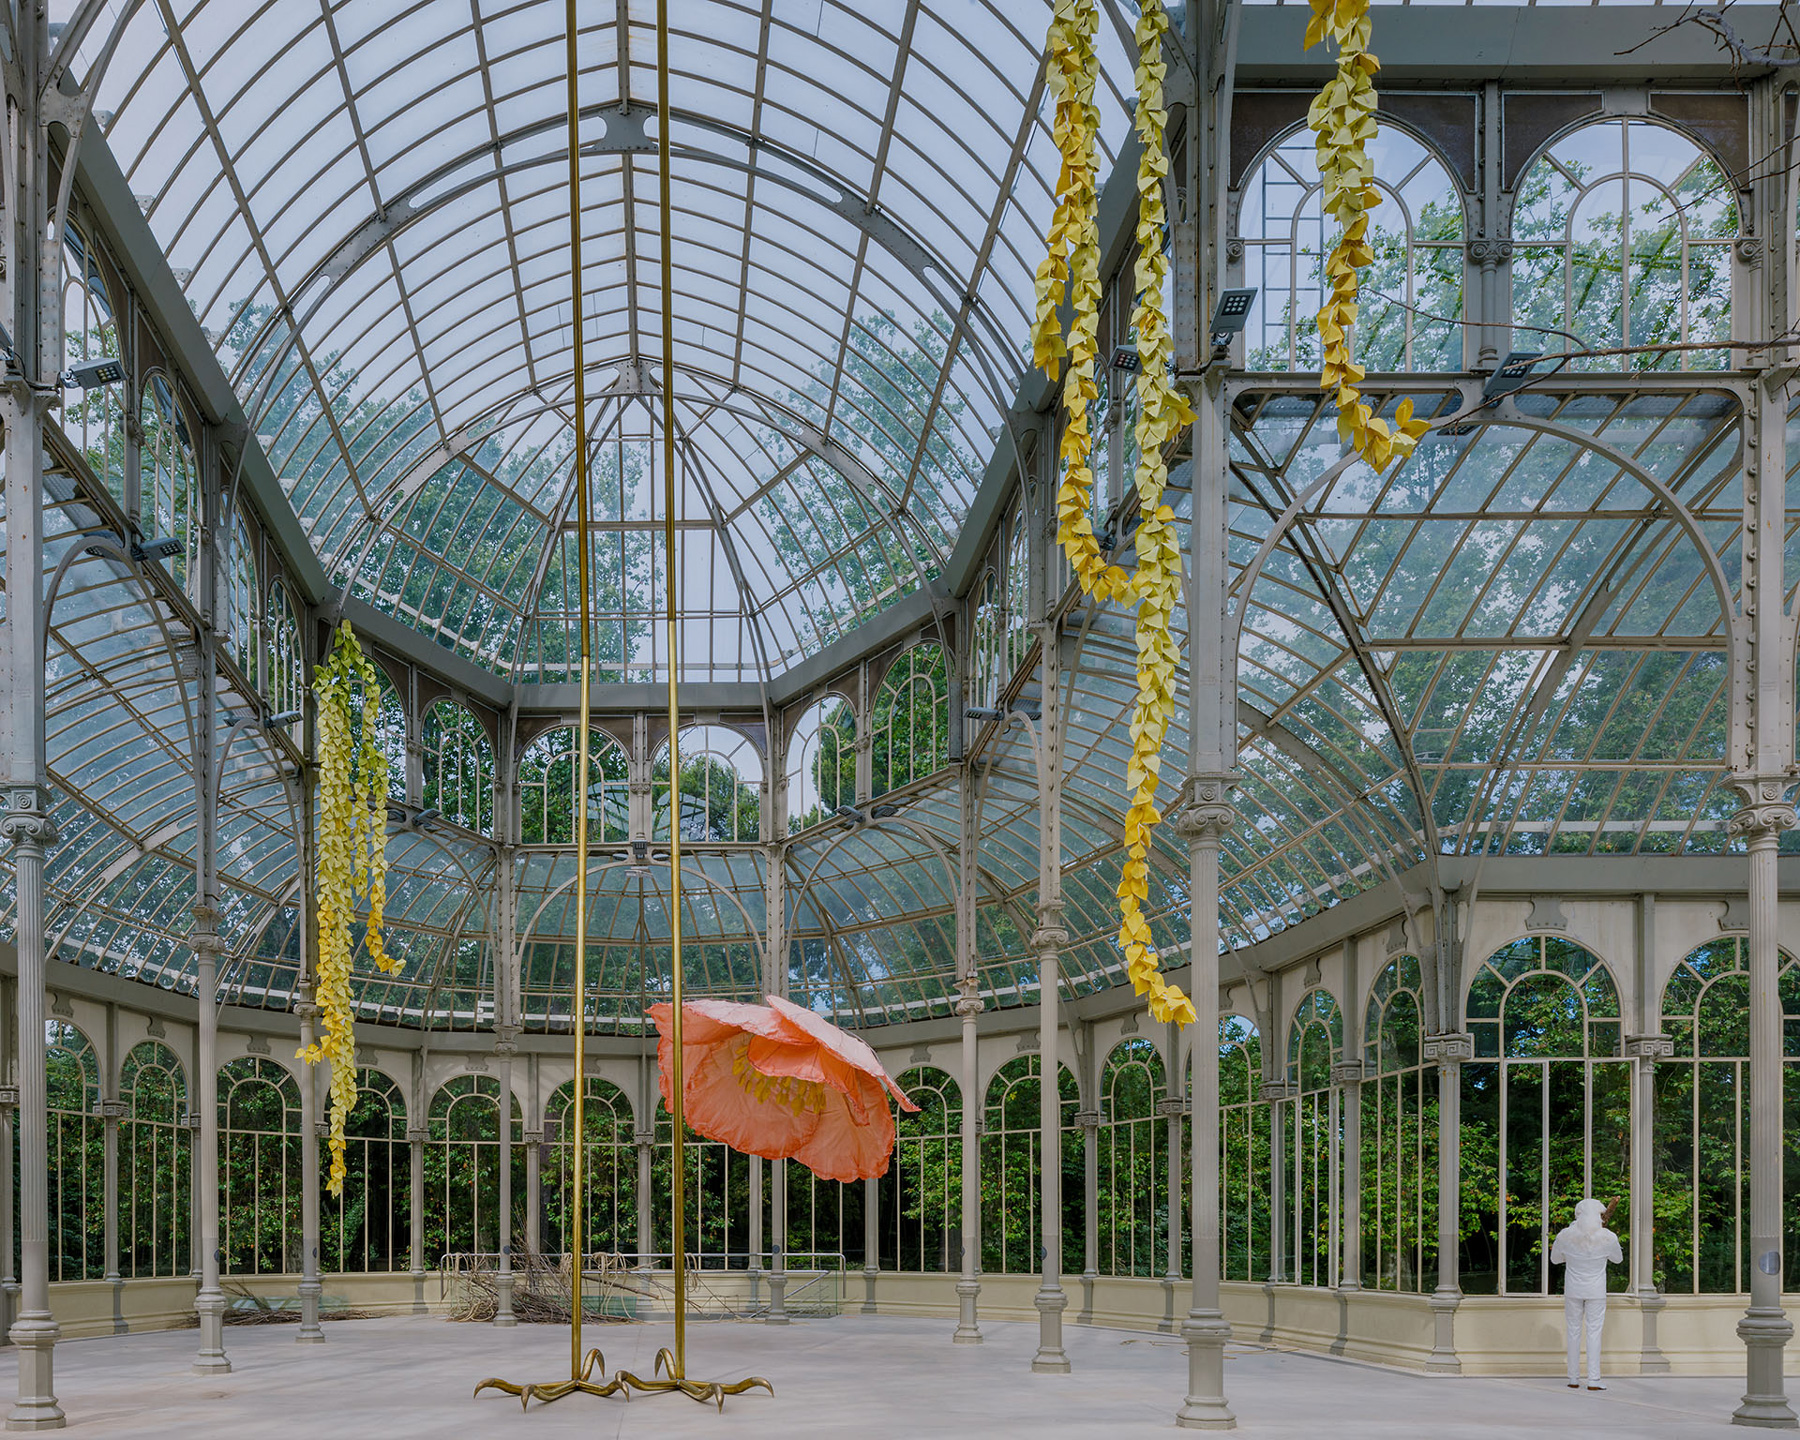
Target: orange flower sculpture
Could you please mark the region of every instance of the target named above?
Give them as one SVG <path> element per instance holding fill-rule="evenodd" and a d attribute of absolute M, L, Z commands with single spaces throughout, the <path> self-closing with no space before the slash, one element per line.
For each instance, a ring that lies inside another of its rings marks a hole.
<path fill-rule="evenodd" d="M 795 1158 L 821 1178 L 846 1182 L 885 1175 L 896 1139 L 889 1094 L 907 1111 L 919 1110 L 888 1076 L 868 1044 L 793 1003 L 768 995 L 766 1007 L 711 999 L 683 1003 L 683 1098 L 685 1119 L 695 1132 L 742 1152 L 772 1159 Z M 659 1033 L 658 1061 L 664 1104 L 670 1101 L 673 1067 L 672 1006 L 665 1001 L 648 1009 Z"/>

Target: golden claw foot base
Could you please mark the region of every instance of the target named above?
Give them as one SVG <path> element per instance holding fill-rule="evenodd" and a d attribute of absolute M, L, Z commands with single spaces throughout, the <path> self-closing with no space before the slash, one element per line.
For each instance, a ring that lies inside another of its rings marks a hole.
<path fill-rule="evenodd" d="M 678 1391 L 697 1401 L 714 1401 L 721 1412 L 726 1395 L 739 1395 L 759 1386 L 774 1395 L 772 1384 L 765 1378 L 752 1376 L 729 1384 L 713 1381 L 698 1381 L 675 1377 L 673 1353 L 665 1347 L 655 1357 L 654 1374 L 660 1378 L 645 1379 L 625 1370 L 617 1371 L 612 1383 L 647 1393 L 668 1393 Z"/>
<path fill-rule="evenodd" d="M 492 1388 L 519 1397 L 523 1408 L 527 1408 L 534 1398 L 546 1403 L 553 1402 L 575 1392 L 603 1397 L 623 1392 L 628 1401 L 631 1394 L 618 1377 L 597 1382 L 591 1378 L 597 1370 L 604 1372 L 604 1357 L 597 1347 L 589 1352 L 577 1377 L 562 1381 L 519 1385 L 499 1378 L 488 1378 L 478 1383 L 472 1394 L 477 1398 L 484 1389 Z"/>

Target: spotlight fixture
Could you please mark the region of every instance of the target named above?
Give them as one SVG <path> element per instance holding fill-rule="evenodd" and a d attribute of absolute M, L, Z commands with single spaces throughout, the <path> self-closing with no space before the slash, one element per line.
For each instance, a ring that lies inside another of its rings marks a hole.
<path fill-rule="evenodd" d="M 650 873 L 648 840 L 635 838 L 631 843 L 631 849 L 628 858 L 630 862 L 627 867 L 626 874 L 642 877 Z"/>
<path fill-rule="evenodd" d="M 1499 367 L 1486 378 L 1483 388 L 1483 401 L 1489 403 L 1524 387 L 1528 382 L 1535 366 L 1542 358 L 1541 352 L 1510 351 Z"/>
<path fill-rule="evenodd" d="M 1258 293 L 1257 287 L 1225 289 L 1220 295 L 1210 324 L 1210 340 L 1216 356 L 1223 353 L 1229 346 L 1233 338 L 1245 329 L 1251 307 Z"/>
<path fill-rule="evenodd" d="M 299 722 L 303 717 L 303 712 L 299 709 L 271 714 L 265 722 L 265 728 L 277 728 Z"/>
<path fill-rule="evenodd" d="M 871 819 L 884 819 L 897 815 L 900 811 L 900 806 L 891 803 L 876 805 L 870 811 Z"/>
<path fill-rule="evenodd" d="M 1133 344 L 1123 344 L 1115 348 L 1110 363 L 1113 370 L 1136 374 L 1141 370 L 1141 359 L 1137 346 Z"/>
<path fill-rule="evenodd" d="M 1003 712 L 999 708 L 971 706 L 965 710 L 967 718 L 979 721 L 992 722 L 999 721 L 1003 716 Z"/>
<path fill-rule="evenodd" d="M 121 361 L 111 356 L 79 363 L 64 371 L 59 378 L 64 389 L 80 389 L 84 391 L 120 383 L 125 379 L 125 372 Z"/>
<path fill-rule="evenodd" d="M 865 818 L 861 811 L 853 807 L 845 805 L 838 805 L 833 808 L 833 813 L 846 820 L 853 823 L 861 823 Z"/>
<path fill-rule="evenodd" d="M 163 535 L 146 541 L 132 543 L 130 550 L 131 559 L 139 564 L 148 561 L 164 562 L 182 554 L 184 547 L 181 541 Z"/>
<path fill-rule="evenodd" d="M 435 807 L 429 807 L 417 812 L 412 821 L 414 828 L 419 829 L 424 829 L 432 822 L 440 818 L 441 810 Z"/>

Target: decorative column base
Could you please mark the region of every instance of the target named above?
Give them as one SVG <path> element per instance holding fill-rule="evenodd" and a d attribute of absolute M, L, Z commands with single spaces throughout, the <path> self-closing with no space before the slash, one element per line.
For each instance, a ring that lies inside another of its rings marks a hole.
<path fill-rule="evenodd" d="M 429 1305 L 426 1298 L 425 1289 L 426 1273 L 422 1270 L 414 1270 L 409 1273 L 413 1283 L 414 1295 L 412 1307 L 412 1313 L 416 1315 L 424 1315 L 429 1313 Z"/>
<path fill-rule="evenodd" d="M 198 1353 L 192 1367 L 195 1373 L 216 1375 L 231 1373 L 232 1365 L 225 1351 L 223 1337 L 223 1317 L 226 1306 L 225 1296 L 217 1290 L 210 1292 L 202 1291 L 196 1300 L 196 1310 L 199 1321 L 200 1343 Z"/>
<path fill-rule="evenodd" d="M 1642 1335 L 1639 1374 L 1665 1374 L 1671 1371 L 1670 1363 L 1660 1350 L 1658 1334 L 1659 1313 L 1666 1307 L 1666 1297 L 1659 1291 L 1651 1289 L 1636 1292 L 1641 1315 Z"/>
<path fill-rule="evenodd" d="M 1040 1316 L 1040 1344 L 1031 1364 L 1032 1373 L 1070 1373 L 1072 1366 L 1063 1346 L 1061 1317 L 1068 1304 L 1066 1294 L 1059 1288 L 1046 1288 L 1040 1289 L 1034 1299 L 1034 1305 Z"/>
<path fill-rule="evenodd" d="M 1181 1326 L 1177 1321 L 1177 1289 L 1182 1283 L 1182 1277 L 1172 1274 L 1166 1274 L 1161 1277 L 1160 1284 L 1164 1292 L 1164 1314 L 1157 1324 L 1157 1333 L 1174 1334 L 1180 1332 Z"/>
<path fill-rule="evenodd" d="M 959 1321 L 952 1338 L 955 1345 L 979 1345 L 983 1343 L 983 1337 L 978 1327 L 977 1302 L 981 1287 L 977 1280 L 961 1279 L 955 1287 L 959 1305 Z"/>
<path fill-rule="evenodd" d="M 877 1314 L 876 1295 L 876 1284 L 878 1271 L 871 1267 L 864 1270 L 865 1296 L 861 1309 L 861 1314 Z"/>
<path fill-rule="evenodd" d="M 1783 1370 L 1785 1347 L 1794 1334 L 1794 1326 L 1781 1309 L 1752 1307 L 1738 1323 L 1737 1333 L 1746 1348 L 1747 1386 L 1742 1402 L 1731 1417 L 1733 1424 L 1758 1428 L 1797 1429 L 1800 1424 L 1786 1397 Z"/>
<path fill-rule="evenodd" d="M 1461 1374 L 1461 1367 L 1454 1343 L 1454 1316 L 1463 1294 L 1458 1290 L 1437 1290 L 1426 1300 L 1434 1321 L 1434 1338 L 1433 1349 L 1424 1367 L 1428 1373 Z"/>
<path fill-rule="evenodd" d="M 496 1287 L 497 1293 L 497 1305 L 496 1314 L 491 1323 L 498 1328 L 511 1328 L 517 1325 L 518 1321 L 513 1309 L 513 1295 L 516 1276 L 509 1268 L 500 1272 L 497 1277 Z"/>
<path fill-rule="evenodd" d="M 765 1318 L 765 1323 L 776 1325 L 786 1325 L 791 1322 L 785 1306 L 785 1291 L 788 1281 L 788 1276 L 785 1269 L 769 1271 L 768 1280 L 770 1292 L 770 1309 Z"/>
<path fill-rule="evenodd" d="M 129 1333 L 129 1326 L 123 1315 L 123 1299 L 124 1281 L 120 1275 L 114 1274 L 106 1277 L 112 1288 L 112 1302 L 113 1334 L 118 1335 Z"/>
<path fill-rule="evenodd" d="M 1189 1368 L 1188 1394 L 1176 1417 L 1178 1428 L 1209 1430 L 1236 1429 L 1237 1421 L 1224 1396 L 1223 1369 L 1225 1347 L 1231 1337 L 1231 1327 L 1218 1310 L 1189 1310 L 1181 1331 L 1187 1345 Z"/>
<path fill-rule="evenodd" d="M 301 1322 L 295 1342 L 301 1344 L 313 1344 L 324 1343 L 326 1338 L 321 1328 L 319 1314 L 322 1285 L 317 1279 L 301 1282 L 298 1289 L 301 1306 Z"/>
<path fill-rule="evenodd" d="M 1085 1271 L 1078 1279 L 1082 1290 L 1082 1302 L 1074 1323 L 1089 1325 L 1093 1324 L 1097 1272 Z"/>
<path fill-rule="evenodd" d="M 66 1418 L 55 1397 L 53 1380 L 54 1348 L 60 1332 L 52 1315 L 47 1312 L 24 1312 L 10 1329 L 9 1338 L 17 1353 L 18 1377 L 18 1396 L 6 1419 L 6 1429 L 10 1431 L 36 1431 L 64 1428 Z"/>

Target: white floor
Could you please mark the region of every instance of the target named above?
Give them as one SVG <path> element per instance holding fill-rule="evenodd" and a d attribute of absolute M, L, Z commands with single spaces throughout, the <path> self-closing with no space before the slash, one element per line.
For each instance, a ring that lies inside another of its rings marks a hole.
<path fill-rule="evenodd" d="M 599 1399 L 578 1395 L 522 1414 L 517 1400 L 492 1392 L 472 1400 L 474 1382 L 491 1374 L 522 1381 L 563 1379 L 568 1367 L 567 1329 L 529 1325 L 508 1331 L 420 1318 L 329 1322 L 325 1346 L 297 1347 L 290 1326 L 229 1329 L 232 1375 L 205 1379 L 187 1371 L 198 1333 L 191 1330 L 65 1343 L 57 1348 L 57 1388 L 72 1434 L 154 1440 L 412 1440 L 413 1436 L 770 1437 L 774 1440 L 937 1440 L 1059 1436 L 1123 1440 L 1174 1433 L 1172 1417 L 1185 1387 L 1185 1354 L 1175 1338 L 1069 1326 L 1066 1333 L 1074 1374 L 1048 1377 L 1028 1373 L 1036 1326 L 990 1323 L 983 1347 L 954 1347 L 947 1321 L 850 1316 L 788 1326 L 699 1322 L 689 1327 L 689 1372 L 698 1379 L 767 1375 L 777 1390 L 729 1399 L 723 1414 L 678 1395 Z M 1234 1346 L 1227 1362 L 1229 1392 L 1244 1436 L 1286 1440 L 1494 1440 L 1535 1437 L 1742 1435 L 1726 1423 L 1742 1384 L 1732 1379 L 1634 1378 L 1613 1380 L 1605 1393 L 1572 1392 L 1556 1379 L 1445 1379 L 1315 1357 Z M 657 1349 L 672 1339 L 667 1323 L 589 1327 L 609 1366 L 647 1373 Z M 13 1392 L 13 1360 L 0 1351 L 0 1395 Z"/>

